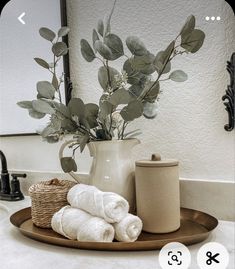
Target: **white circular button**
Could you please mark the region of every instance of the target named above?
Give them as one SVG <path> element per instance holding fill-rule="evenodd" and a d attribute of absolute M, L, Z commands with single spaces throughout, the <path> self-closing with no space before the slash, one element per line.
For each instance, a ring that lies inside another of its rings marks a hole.
<path fill-rule="evenodd" d="M 161 250 L 159 254 L 159 262 L 162 269 L 179 269 L 188 269 L 191 263 L 191 255 L 187 247 L 184 245 L 175 241 L 164 246 Z"/>
<path fill-rule="evenodd" d="M 207 243 L 200 248 L 197 255 L 197 262 L 200 268 L 201 269 L 226 269 L 229 263 L 229 254 L 227 250 L 222 244 L 215 242 L 209 242 L 211 243 Z"/>
<path fill-rule="evenodd" d="M 217 21 L 220 21 L 221 19 L 220 15 L 219 17 L 218 15 L 216 18 Z"/>
<path fill-rule="evenodd" d="M 209 18 L 211 17 L 207 16 L 205 17 L 206 21 L 209 21 L 211 19 Z"/>
<path fill-rule="evenodd" d="M 213 17 L 212 15 L 211 20 L 214 21 L 215 19 L 214 15 Z"/>

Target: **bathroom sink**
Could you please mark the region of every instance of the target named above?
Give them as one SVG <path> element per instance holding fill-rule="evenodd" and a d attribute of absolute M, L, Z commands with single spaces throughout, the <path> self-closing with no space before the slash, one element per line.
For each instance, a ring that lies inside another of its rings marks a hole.
<path fill-rule="evenodd" d="M 9 212 L 8 208 L 4 205 L 0 203 L 0 222 L 6 218 L 9 214 Z"/>

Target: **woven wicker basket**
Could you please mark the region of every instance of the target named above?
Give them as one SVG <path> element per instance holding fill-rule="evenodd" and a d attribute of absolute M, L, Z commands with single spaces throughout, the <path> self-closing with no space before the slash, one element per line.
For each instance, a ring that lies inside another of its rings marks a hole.
<path fill-rule="evenodd" d="M 42 228 L 51 228 L 51 220 L 54 213 L 60 210 L 63 206 L 68 205 L 67 198 L 67 194 L 70 188 L 78 183 L 66 180 L 53 179 L 48 181 L 42 181 L 37 184 L 32 185 L 29 189 L 29 196 L 30 194 L 32 204 L 31 209 L 32 220 L 35 225 Z"/>

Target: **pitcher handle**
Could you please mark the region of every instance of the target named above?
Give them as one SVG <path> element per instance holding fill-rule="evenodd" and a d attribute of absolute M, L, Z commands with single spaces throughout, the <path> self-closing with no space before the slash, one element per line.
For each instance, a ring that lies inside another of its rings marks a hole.
<path fill-rule="evenodd" d="M 65 141 L 61 146 L 59 152 L 59 157 L 60 161 L 62 157 L 63 158 L 64 149 L 70 144 L 78 142 L 77 141 L 77 139 L 71 139 L 73 140 Z M 72 172 L 67 173 L 77 182 L 80 183 L 80 179 L 78 175 L 71 171 Z"/>

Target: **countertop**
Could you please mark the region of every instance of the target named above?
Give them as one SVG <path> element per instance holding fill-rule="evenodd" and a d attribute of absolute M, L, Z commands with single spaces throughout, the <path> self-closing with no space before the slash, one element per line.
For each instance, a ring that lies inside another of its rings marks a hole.
<path fill-rule="evenodd" d="M 22 269 L 68 269 L 66 268 L 75 269 L 81 268 L 86 269 L 109 269 L 113 268 L 144 269 L 149 269 L 160 268 L 158 260 L 159 251 L 112 252 L 104 251 L 94 251 L 82 250 L 50 245 L 33 240 L 22 235 L 10 222 L 8 217 L 3 217 L 0 221 L 0 240 L 1 244 L 0 257 L 0 268 L 9 269 L 13 269 L 17 268 Z M 228 269 L 235 269 L 234 262 L 234 222 L 224 221 L 219 221 L 219 225 L 212 233 L 206 241 L 188 247 L 191 253 L 192 261 L 190 269 L 195 269 L 199 268 L 196 261 L 197 252 L 200 247 L 207 242 L 218 242 L 224 245 L 230 253 L 230 261 Z M 6 206 L 9 210 L 9 215 L 25 207 L 30 206 L 30 200 L 27 196 L 24 201 L 12 202 L 0 201 L 0 205 Z"/>

